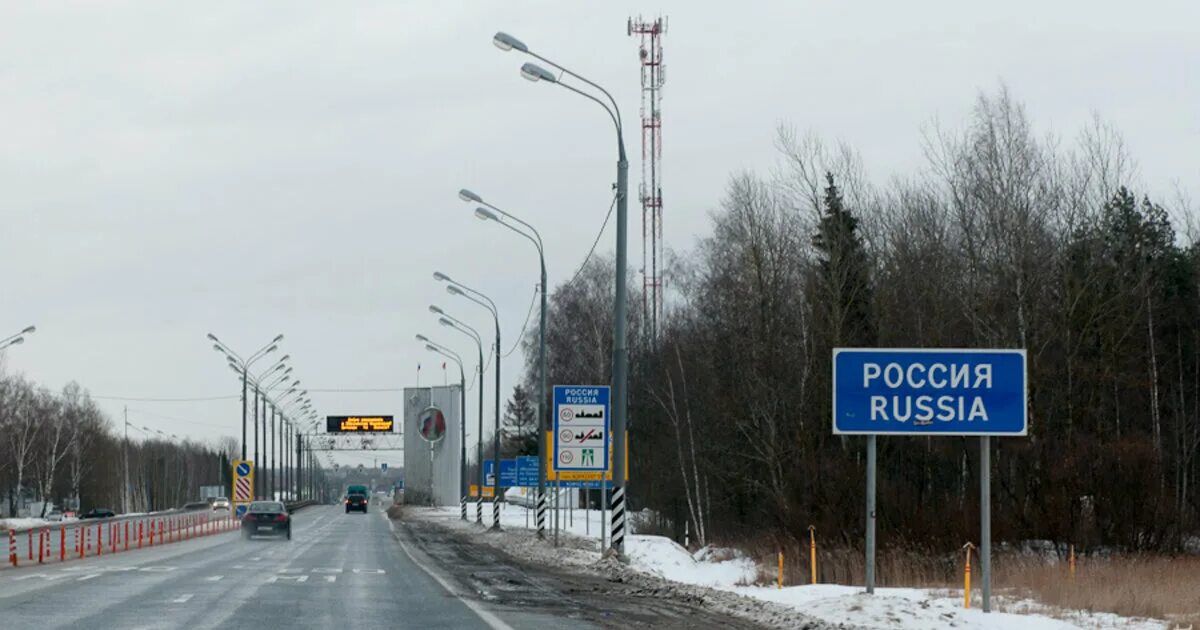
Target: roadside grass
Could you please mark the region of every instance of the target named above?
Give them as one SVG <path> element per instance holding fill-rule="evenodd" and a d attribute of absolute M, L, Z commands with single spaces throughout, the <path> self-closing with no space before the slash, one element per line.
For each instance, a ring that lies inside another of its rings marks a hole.
<path fill-rule="evenodd" d="M 1122 616 L 1161 619 L 1170 622 L 1170 627 L 1200 626 L 1200 557 L 1144 554 L 1119 554 L 1106 557 L 1079 556 L 1074 579 L 1065 560 L 1012 553 L 993 553 L 993 593 L 1007 598 L 1032 600 L 1048 608 L 1037 612 L 1055 617 L 1071 610 L 1114 613 Z M 965 553 L 895 548 L 878 550 L 876 561 L 876 585 L 889 587 L 941 588 L 962 591 Z M 758 566 L 757 585 L 775 585 L 778 573 L 778 550 L 784 553 L 784 586 L 810 584 L 811 578 L 809 544 L 783 544 L 760 543 L 747 550 Z M 831 549 L 818 546 L 818 583 L 852 585 L 865 583 L 865 561 L 862 549 L 847 548 Z M 978 556 L 972 555 L 972 591 L 978 592 L 980 582 Z M 997 608 L 1020 612 L 1025 608 L 1001 605 Z"/>

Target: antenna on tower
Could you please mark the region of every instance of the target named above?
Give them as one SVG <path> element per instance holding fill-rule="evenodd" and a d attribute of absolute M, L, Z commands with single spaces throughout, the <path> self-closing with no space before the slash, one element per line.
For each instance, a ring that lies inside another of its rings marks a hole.
<path fill-rule="evenodd" d="M 665 67 L 663 60 L 662 39 L 667 29 L 667 21 L 663 16 L 647 22 L 640 17 L 627 21 L 627 35 L 640 37 L 639 53 L 641 70 L 642 181 L 638 187 L 642 207 L 643 239 L 643 322 L 649 339 L 657 342 L 663 303 L 663 280 L 660 266 L 663 262 L 662 169 L 661 102 L 663 86 L 665 82 Z"/>

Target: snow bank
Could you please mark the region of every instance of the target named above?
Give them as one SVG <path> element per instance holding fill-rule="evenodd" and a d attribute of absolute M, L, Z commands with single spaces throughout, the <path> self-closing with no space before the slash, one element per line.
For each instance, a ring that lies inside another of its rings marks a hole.
<path fill-rule="evenodd" d="M 705 560 L 717 554 L 698 552 L 699 560 L 674 541 L 664 537 L 633 534 L 626 538 L 626 553 L 632 568 L 673 581 L 702 586 L 721 587 L 753 583 L 758 570 L 753 562 L 747 558 L 739 557 L 720 562 Z"/>

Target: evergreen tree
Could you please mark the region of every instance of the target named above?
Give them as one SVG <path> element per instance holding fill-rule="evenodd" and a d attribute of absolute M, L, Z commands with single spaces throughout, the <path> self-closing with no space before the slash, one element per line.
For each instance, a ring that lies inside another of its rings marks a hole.
<path fill-rule="evenodd" d="M 508 455 L 537 455 L 537 413 L 529 390 L 518 384 L 514 389 L 512 396 L 506 403 L 502 424 L 503 441 L 502 450 Z"/>
<path fill-rule="evenodd" d="M 825 311 L 832 346 L 875 346 L 877 338 L 872 309 L 873 294 L 870 282 L 870 267 L 866 252 L 858 232 L 858 220 L 845 205 L 832 173 L 826 173 L 827 186 L 823 198 L 823 214 L 812 242 L 820 253 L 818 286 L 824 304 L 818 312 Z"/>

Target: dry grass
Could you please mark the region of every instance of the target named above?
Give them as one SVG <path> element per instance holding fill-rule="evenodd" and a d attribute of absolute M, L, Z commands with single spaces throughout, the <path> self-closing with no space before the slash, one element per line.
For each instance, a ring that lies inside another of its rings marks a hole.
<path fill-rule="evenodd" d="M 1114 613 L 1125 616 L 1157 618 L 1185 624 L 1200 623 L 1200 558 L 1139 555 L 1121 555 L 1108 558 L 1082 558 L 1077 561 L 1076 575 L 1073 580 L 1065 563 L 1050 564 L 1040 559 L 1013 557 L 999 558 L 995 564 L 993 582 L 997 589 L 1011 590 L 1017 595 L 1062 608 Z"/>
<path fill-rule="evenodd" d="M 993 555 L 993 592 L 1000 595 L 1033 600 L 1049 607 L 1044 613 L 1053 615 L 1055 609 L 1113 613 L 1124 616 L 1163 619 L 1173 622 L 1171 627 L 1194 625 L 1200 629 L 1200 557 L 1175 557 L 1159 555 L 1120 555 L 1104 558 L 1078 558 L 1075 579 L 1070 578 L 1067 563 L 1013 553 Z M 934 588 L 962 589 L 964 556 L 959 552 L 882 549 L 877 554 L 877 585 Z M 865 581 L 864 555 L 861 549 L 823 549 L 818 547 L 818 583 L 861 584 Z M 784 547 L 784 585 L 810 584 L 810 560 L 808 544 Z M 757 585 L 773 585 L 777 578 L 777 547 L 764 542 L 748 552 L 758 563 Z M 973 590 L 979 589 L 978 558 L 973 559 Z"/>

